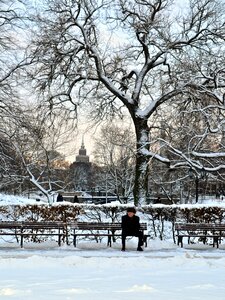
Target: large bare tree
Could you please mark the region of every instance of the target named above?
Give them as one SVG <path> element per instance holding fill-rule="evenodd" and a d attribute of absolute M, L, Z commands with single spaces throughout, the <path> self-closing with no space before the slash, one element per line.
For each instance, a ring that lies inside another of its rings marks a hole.
<path fill-rule="evenodd" d="M 102 117 L 116 113 L 124 114 L 124 107 L 133 121 L 136 134 L 136 162 L 134 192 L 135 204 L 141 205 L 145 202 L 147 189 L 147 173 L 149 159 L 153 157 L 166 164 L 172 169 L 176 167 L 191 167 L 197 171 L 204 168 L 208 171 L 215 169 L 215 165 L 208 163 L 204 166 L 202 157 L 218 157 L 217 152 L 212 148 L 202 151 L 201 147 L 203 139 L 191 143 L 188 154 L 177 148 L 169 141 L 162 141 L 178 159 L 174 165 L 169 157 L 161 156 L 159 151 L 150 149 L 151 139 L 150 131 L 154 114 L 162 107 L 169 113 L 173 114 L 173 103 L 185 110 L 189 103 L 195 102 L 195 109 L 200 109 L 206 121 L 215 110 L 219 112 L 224 110 L 224 42 L 225 38 L 224 7 L 223 1 L 215 0 L 192 0 L 184 2 L 185 6 L 181 10 L 173 0 L 118 0 L 114 1 L 100 0 L 80 0 L 75 1 L 63 0 L 43 1 L 43 7 L 37 7 L 40 11 L 36 19 L 40 30 L 35 33 L 31 54 L 38 61 L 32 78 L 36 78 L 36 86 L 48 96 L 50 107 L 67 105 L 71 108 L 71 103 L 75 108 L 86 100 L 86 107 L 92 109 L 92 115 Z M 210 130 L 221 132 L 222 120 L 211 128 L 212 123 L 205 121 L 204 126 Z M 224 156 L 223 150 L 219 155 Z M 217 168 L 225 167 L 220 164 Z"/>

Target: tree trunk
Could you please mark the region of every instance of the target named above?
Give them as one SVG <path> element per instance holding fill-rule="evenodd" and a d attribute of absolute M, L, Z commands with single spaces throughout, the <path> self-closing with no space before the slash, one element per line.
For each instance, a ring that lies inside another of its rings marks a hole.
<path fill-rule="evenodd" d="M 147 124 L 147 119 L 137 118 L 135 120 L 134 118 L 134 122 L 136 133 L 136 152 L 137 150 L 136 160 L 135 177 L 133 194 L 134 196 L 134 204 L 137 206 L 141 206 L 145 204 L 146 204 L 147 191 L 148 187 L 148 164 L 149 158 L 148 154 L 150 145 L 149 142 L 149 128 Z"/>

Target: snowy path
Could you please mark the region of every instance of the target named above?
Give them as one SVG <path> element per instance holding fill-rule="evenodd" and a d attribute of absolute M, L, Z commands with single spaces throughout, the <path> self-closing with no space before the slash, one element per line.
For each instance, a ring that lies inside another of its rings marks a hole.
<path fill-rule="evenodd" d="M 225 250 L 208 248 L 204 249 L 182 249 L 172 246 L 164 249 L 148 248 L 141 254 L 131 249 L 124 253 L 116 249 L 94 249 L 90 250 L 83 248 L 76 249 L 67 247 L 48 249 L 26 249 L 0 248 L 0 299 L 33 300 L 68 300 L 72 299 L 87 300 L 148 300 L 174 300 L 178 299 L 187 300 L 223 300 L 225 296 Z"/>

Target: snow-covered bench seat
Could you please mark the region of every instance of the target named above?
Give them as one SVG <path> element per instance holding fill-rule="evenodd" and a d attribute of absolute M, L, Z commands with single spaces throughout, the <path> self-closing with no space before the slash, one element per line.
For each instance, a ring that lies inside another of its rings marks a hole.
<path fill-rule="evenodd" d="M 75 248 L 77 245 L 77 237 L 92 237 L 96 238 L 101 237 L 107 237 L 107 245 L 111 247 L 112 243 L 112 239 L 114 241 L 115 237 L 121 237 L 121 223 L 103 222 L 77 222 L 69 224 L 68 223 L 68 227 L 69 235 L 73 235 L 73 244 Z M 144 241 L 146 247 L 147 245 L 147 238 L 150 236 L 146 234 L 145 235 L 144 231 L 147 230 L 147 223 L 140 223 L 140 229 L 143 231 L 144 235 Z"/>
<path fill-rule="evenodd" d="M 177 244 L 182 246 L 183 248 L 183 238 L 187 236 L 188 242 L 189 245 L 190 243 L 190 239 L 191 237 L 196 238 L 198 238 L 198 241 L 202 241 L 205 245 L 207 241 L 207 239 L 212 239 L 212 241 L 213 247 L 217 246 L 217 248 L 219 247 L 219 243 L 220 243 L 223 237 L 225 237 L 225 224 L 209 223 L 175 223 L 175 229 L 177 237 Z"/>
<path fill-rule="evenodd" d="M 64 223 L 62 222 L 54 222 L 42 221 L 38 222 L 34 221 L 35 222 L 20 221 L 22 222 L 16 221 L 0 221 L 0 236 L 15 236 L 18 242 L 19 242 L 19 236 L 20 238 L 20 242 L 21 248 L 23 247 L 24 237 L 29 237 L 34 238 L 38 236 L 57 236 L 58 238 L 58 244 L 60 247 L 62 238 L 65 234 L 65 230 L 66 228 Z"/>

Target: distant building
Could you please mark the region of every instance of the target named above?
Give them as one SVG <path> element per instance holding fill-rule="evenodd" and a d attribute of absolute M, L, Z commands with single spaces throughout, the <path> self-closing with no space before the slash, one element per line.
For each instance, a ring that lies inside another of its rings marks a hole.
<path fill-rule="evenodd" d="M 84 141 L 82 138 L 82 143 L 80 149 L 79 148 L 79 153 L 76 157 L 75 162 L 74 162 L 70 165 L 71 175 L 71 184 L 73 189 L 76 190 L 82 190 L 80 191 L 88 190 L 91 185 L 91 169 L 92 165 L 90 161 L 89 162 L 89 157 L 85 148 Z"/>
<path fill-rule="evenodd" d="M 80 163 L 90 164 L 89 159 L 89 155 L 88 157 L 87 152 L 84 145 L 84 140 L 82 139 L 81 149 L 80 147 L 79 151 L 79 155 L 76 156 L 75 164 Z"/>

